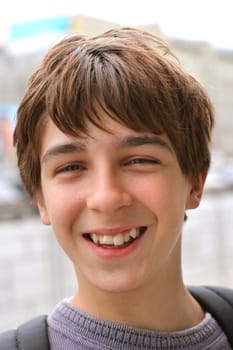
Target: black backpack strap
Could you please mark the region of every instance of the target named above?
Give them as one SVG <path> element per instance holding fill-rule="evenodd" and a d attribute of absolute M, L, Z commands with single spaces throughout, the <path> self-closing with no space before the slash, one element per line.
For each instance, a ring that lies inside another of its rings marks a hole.
<path fill-rule="evenodd" d="M 44 316 L 39 316 L 21 325 L 15 330 L 8 331 L 0 334 L 0 349 L 9 350 L 49 350 L 49 345 L 47 325 L 47 316 L 43 315 Z"/>
<path fill-rule="evenodd" d="M 17 343 L 16 344 L 15 330 L 10 330 L 5 332 L 4 332 L 0 334 L 0 349 L 3 350 L 18 350 Z"/>
<path fill-rule="evenodd" d="M 188 288 L 191 293 L 197 301 L 198 301 L 205 311 L 208 311 L 216 320 L 219 324 L 223 331 L 226 335 L 233 349 L 233 290 L 229 288 L 224 287 L 202 286 L 190 286 Z"/>

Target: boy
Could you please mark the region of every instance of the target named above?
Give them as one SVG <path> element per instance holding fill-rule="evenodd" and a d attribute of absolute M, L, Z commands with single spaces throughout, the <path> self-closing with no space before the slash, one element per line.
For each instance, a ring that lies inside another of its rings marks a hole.
<path fill-rule="evenodd" d="M 74 296 L 59 303 L 47 319 L 50 349 L 213 349 L 231 349 L 223 331 L 211 314 L 206 313 L 186 288 L 182 278 L 181 255 L 181 233 L 187 210 L 196 208 L 199 204 L 210 162 L 209 147 L 214 120 L 212 105 L 206 92 L 197 80 L 183 70 L 167 46 L 160 38 L 136 29 L 123 28 L 109 31 L 93 38 L 87 38 L 76 34 L 66 37 L 50 49 L 42 64 L 32 78 L 18 110 L 18 120 L 14 135 L 19 167 L 24 186 L 38 207 L 42 222 L 52 226 L 57 239 L 72 262 L 77 276 L 78 287 Z"/>

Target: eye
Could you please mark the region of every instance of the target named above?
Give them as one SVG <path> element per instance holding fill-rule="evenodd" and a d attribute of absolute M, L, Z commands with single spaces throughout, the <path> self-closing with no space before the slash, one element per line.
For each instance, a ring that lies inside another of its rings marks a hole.
<path fill-rule="evenodd" d="M 124 166 L 134 171 L 154 171 L 157 166 L 161 164 L 160 160 L 156 158 L 148 157 L 144 157 L 136 156 L 138 157 L 133 157 L 128 159 L 124 162 Z"/>
<path fill-rule="evenodd" d="M 147 164 L 149 165 L 158 164 L 160 163 L 159 160 L 150 158 L 146 158 L 138 157 L 139 158 L 134 158 L 128 161 L 129 164 L 143 165 L 144 164 L 146 165 Z"/>
<path fill-rule="evenodd" d="M 78 171 L 82 171 L 86 169 L 85 168 L 83 165 L 79 164 L 68 164 L 64 166 L 59 168 L 56 170 L 56 174 L 72 172 Z"/>

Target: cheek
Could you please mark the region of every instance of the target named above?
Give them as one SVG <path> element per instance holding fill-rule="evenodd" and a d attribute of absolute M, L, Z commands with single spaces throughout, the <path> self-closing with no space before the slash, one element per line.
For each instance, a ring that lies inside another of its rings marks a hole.
<path fill-rule="evenodd" d="M 157 176 L 140 182 L 134 185 L 134 197 L 139 201 L 152 212 L 157 216 L 163 217 L 167 220 L 168 218 L 177 217 L 177 218 L 181 217 L 183 221 L 183 219 L 186 203 L 186 195 L 184 190 L 185 184 L 178 181 L 172 178 L 168 178 L 164 176 Z"/>
<path fill-rule="evenodd" d="M 78 215 L 81 209 L 82 205 L 82 201 L 81 197 L 77 192 L 72 189 L 68 187 L 64 188 L 57 188 L 59 187 L 54 188 L 50 187 L 49 191 L 45 191 L 44 197 L 46 209 L 50 220 L 53 227 L 57 227 L 58 225 L 63 226 L 72 224 L 72 220 Z"/>
<path fill-rule="evenodd" d="M 151 209 L 155 206 L 162 209 L 163 208 L 170 202 L 172 195 L 172 189 L 167 181 L 162 177 L 161 177 L 155 176 L 157 177 L 146 178 L 141 181 L 134 184 L 131 183 L 133 189 L 132 192 L 134 196 L 136 199 L 141 201 L 146 206 L 151 207 Z"/>

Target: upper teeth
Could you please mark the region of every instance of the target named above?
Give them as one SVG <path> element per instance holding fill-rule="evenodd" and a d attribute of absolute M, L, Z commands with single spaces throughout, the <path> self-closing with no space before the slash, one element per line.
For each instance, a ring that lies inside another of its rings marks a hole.
<path fill-rule="evenodd" d="M 115 235 L 98 235 L 94 233 L 91 233 L 90 236 L 93 242 L 97 244 L 108 245 L 112 246 L 112 245 L 116 246 L 120 246 L 127 242 L 132 238 L 134 239 L 138 237 L 140 234 L 140 230 L 135 228 L 133 228 L 127 233 L 119 233 Z"/>

